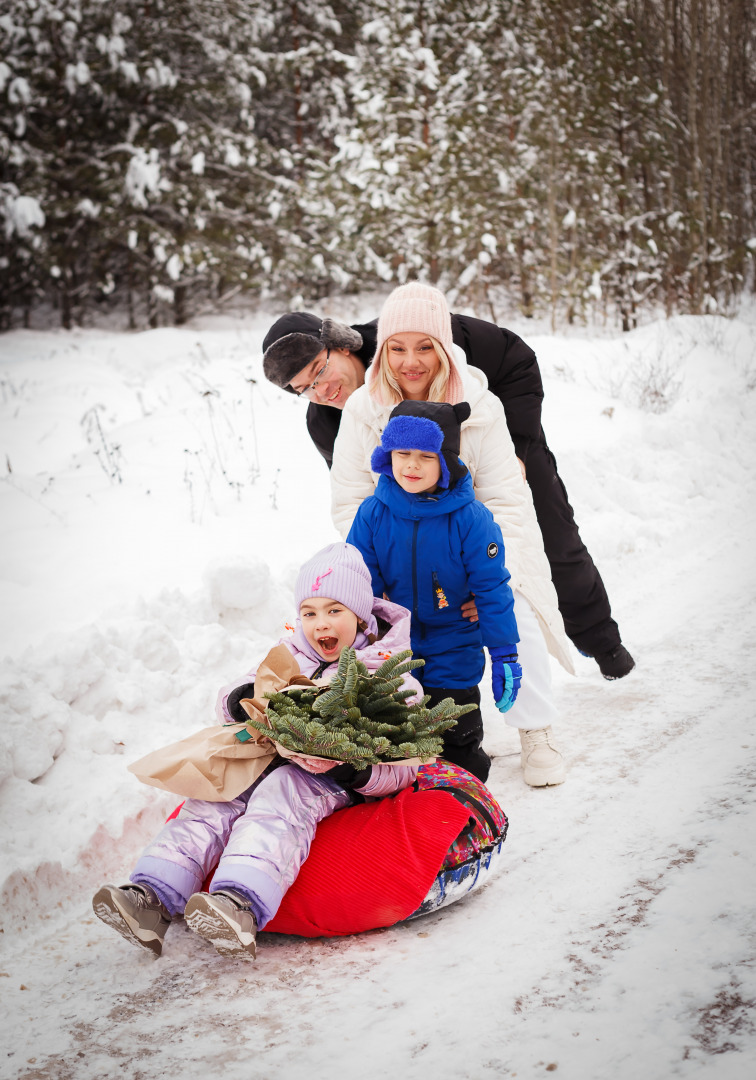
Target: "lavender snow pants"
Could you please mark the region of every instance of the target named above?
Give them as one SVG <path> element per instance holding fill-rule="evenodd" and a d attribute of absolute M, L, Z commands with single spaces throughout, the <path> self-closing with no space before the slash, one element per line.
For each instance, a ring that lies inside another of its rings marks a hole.
<path fill-rule="evenodd" d="M 134 882 L 143 882 L 153 887 L 172 915 L 181 914 L 190 896 L 200 890 L 213 864 L 219 862 L 210 886 L 211 893 L 230 887 L 251 901 L 260 930 L 274 916 L 308 854 L 318 822 L 350 803 L 350 796 L 335 782 L 309 773 L 292 764 L 284 764 L 261 777 L 251 788 L 229 803 L 186 800 L 177 818 L 168 821 L 140 858 L 130 879 Z"/>

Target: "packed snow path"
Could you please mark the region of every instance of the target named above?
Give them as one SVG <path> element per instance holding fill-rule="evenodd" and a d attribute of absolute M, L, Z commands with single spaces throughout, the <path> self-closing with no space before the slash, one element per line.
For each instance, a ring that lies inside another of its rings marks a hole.
<path fill-rule="evenodd" d="M 314 941 L 262 934 L 256 963 L 224 960 L 180 923 L 171 928 L 160 960 L 129 946 L 91 914 L 90 895 L 105 880 L 120 881 L 176 799 L 138 785 L 124 767 L 145 752 L 209 721 L 216 689 L 258 657 L 291 617 L 291 571 L 330 539 L 327 474 L 304 434 L 300 405 L 263 383 L 257 359 L 265 321 L 138 335 L 14 333 L 3 339 L 3 427 L 8 470 L 2 490 L 3 722 L 1 807 L 3 827 L 3 1078 L 95 1080 L 105 1076 L 302 1080 L 341 1074 L 478 1079 L 553 1073 L 577 1080 L 751 1077 L 756 1042 L 754 928 L 756 795 L 755 667 L 756 347 L 753 321 L 706 318 L 663 321 L 620 338 L 539 338 L 516 327 L 538 351 L 547 391 L 544 422 L 585 538 L 605 578 L 616 616 L 639 666 L 627 679 L 607 684 L 591 661 L 578 657 L 575 680 L 554 669 L 569 776 L 563 787 L 532 791 L 521 782 L 517 736 L 486 700 L 487 746 L 496 755 L 490 785 L 511 820 L 503 871 L 487 888 L 432 916 L 354 938 Z"/>

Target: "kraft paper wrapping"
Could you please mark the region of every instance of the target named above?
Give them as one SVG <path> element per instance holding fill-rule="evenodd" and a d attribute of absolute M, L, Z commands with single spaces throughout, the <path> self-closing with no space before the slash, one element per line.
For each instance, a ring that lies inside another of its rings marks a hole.
<path fill-rule="evenodd" d="M 252 785 L 267 767 L 276 753 L 293 760 L 309 771 L 318 772 L 339 763 L 331 759 L 298 755 L 241 723 L 207 727 L 175 743 L 152 752 L 127 767 L 141 782 L 184 797 L 216 802 L 231 801 Z M 294 658 L 285 645 L 278 645 L 268 653 L 255 674 L 255 698 L 241 699 L 241 705 L 251 718 L 267 723 L 265 693 L 316 684 L 302 674 Z M 405 766 L 421 765 L 420 758 L 398 760 L 390 763 Z M 252 737 L 243 743 L 234 736 L 240 730 L 247 730 Z"/>
<path fill-rule="evenodd" d="M 231 725 L 217 725 L 203 729 L 182 740 L 153 752 L 127 767 L 142 782 L 185 797 L 214 802 L 231 801 L 252 785 L 269 764 L 277 750 L 272 742 L 260 735 L 242 743 L 235 736 L 238 731 L 247 730 L 244 724 L 239 723 Z"/>

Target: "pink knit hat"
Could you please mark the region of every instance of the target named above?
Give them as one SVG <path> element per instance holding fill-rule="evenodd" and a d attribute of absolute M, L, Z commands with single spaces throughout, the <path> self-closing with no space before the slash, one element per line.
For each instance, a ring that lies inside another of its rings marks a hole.
<path fill-rule="evenodd" d="M 462 401 L 464 397 L 462 383 L 454 361 L 451 315 L 444 294 L 435 287 L 417 282 L 412 282 L 396 288 L 385 302 L 378 321 L 376 354 L 371 369 L 371 392 L 375 386 L 382 350 L 387 340 L 396 333 L 418 332 L 435 338 L 442 346 L 450 363 L 450 376 L 444 400 L 452 405 Z"/>
<path fill-rule="evenodd" d="M 340 542 L 324 547 L 302 566 L 297 577 L 294 589 L 295 602 L 298 610 L 303 600 L 313 597 L 325 597 L 339 602 L 356 614 L 358 618 L 369 624 L 371 631 L 376 631 L 371 616 L 374 600 L 370 573 L 359 550 L 351 544 Z"/>

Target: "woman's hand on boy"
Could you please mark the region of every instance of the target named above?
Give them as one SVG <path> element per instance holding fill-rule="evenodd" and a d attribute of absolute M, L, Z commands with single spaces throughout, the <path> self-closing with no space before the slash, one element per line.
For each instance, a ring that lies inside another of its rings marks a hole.
<path fill-rule="evenodd" d="M 518 661 L 517 652 L 511 648 L 489 650 L 491 659 L 492 671 L 492 686 L 494 699 L 498 710 L 502 713 L 506 713 L 511 708 L 515 701 L 521 684 L 522 674 L 522 668 Z"/>
<path fill-rule="evenodd" d="M 479 621 L 478 613 L 476 603 L 473 594 L 470 598 L 462 604 L 460 609 L 462 616 L 472 622 L 476 622 Z"/>

